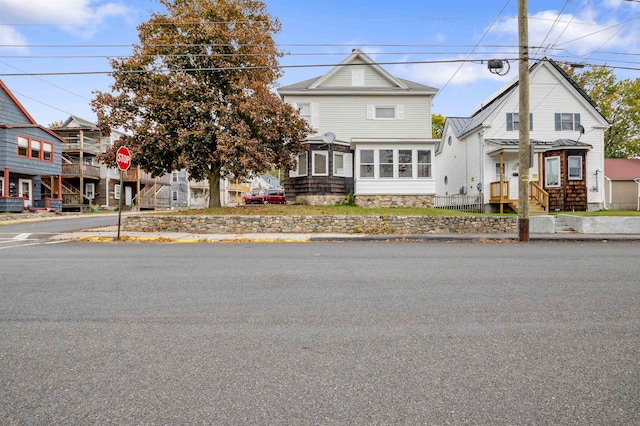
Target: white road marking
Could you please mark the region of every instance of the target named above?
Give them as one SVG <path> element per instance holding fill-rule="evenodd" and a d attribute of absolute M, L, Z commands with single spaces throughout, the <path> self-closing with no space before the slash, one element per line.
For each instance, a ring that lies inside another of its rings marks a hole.
<path fill-rule="evenodd" d="M 17 235 L 14 238 L 13 236 L 13 240 L 27 240 L 31 234 L 32 233 L 24 233 Z"/>

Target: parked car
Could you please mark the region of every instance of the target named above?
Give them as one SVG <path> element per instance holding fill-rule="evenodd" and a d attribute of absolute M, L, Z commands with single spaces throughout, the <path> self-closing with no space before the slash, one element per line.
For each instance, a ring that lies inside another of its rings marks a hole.
<path fill-rule="evenodd" d="M 286 204 L 286 200 L 284 190 L 280 189 L 269 189 L 264 197 L 264 203 L 273 204 Z"/>
<path fill-rule="evenodd" d="M 243 198 L 244 203 L 247 204 L 263 204 L 265 201 L 265 197 L 264 193 L 260 191 L 261 192 L 253 192 L 249 194 L 246 194 Z"/>

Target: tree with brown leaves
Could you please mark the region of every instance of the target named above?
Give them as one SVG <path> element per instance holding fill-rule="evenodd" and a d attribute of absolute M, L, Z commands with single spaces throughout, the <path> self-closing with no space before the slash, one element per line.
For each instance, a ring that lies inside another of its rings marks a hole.
<path fill-rule="evenodd" d="M 301 142 L 310 130 L 307 124 L 291 106 L 282 102 L 272 90 L 282 73 L 277 61 L 282 54 L 275 45 L 273 35 L 281 30 L 279 21 L 269 15 L 263 2 L 256 0 L 158 0 L 166 9 L 166 13 L 154 13 L 149 20 L 138 27 L 140 44 L 135 45 L 131 56 L 111 60 L 113 82 L 110 93 L 96 92 L 91 105 L 98 116 L 98 124 L 105 133 L 110 129 L 123 129 L 126 135 L 118 140 L 112 151 L 123 145 L 130 147 L 133 162 L 156 176 L 185 167 L 194 180 L 208 179 L 210 191 L 209 207 L 220 207 L 220 178 L 231 176 L 242 178 L 277 167 L 287 169 L 295 167 L 294 155 L 304 151 Z M 105 157 L 107 161 L 114 153 L 109 152 Z"/>

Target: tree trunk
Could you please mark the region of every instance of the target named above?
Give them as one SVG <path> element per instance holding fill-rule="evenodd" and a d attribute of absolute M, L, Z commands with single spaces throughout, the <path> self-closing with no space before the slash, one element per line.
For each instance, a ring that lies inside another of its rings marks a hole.
<path fill-rule="evenodd" d="M 210 171 L 208 175 L 209 189 L 209 202 L 208 207 L 211 208 L 217 207 L 221 207 L 220 188 L 220 173 L 222 168 L 222 164 L 212 164 Z"/>

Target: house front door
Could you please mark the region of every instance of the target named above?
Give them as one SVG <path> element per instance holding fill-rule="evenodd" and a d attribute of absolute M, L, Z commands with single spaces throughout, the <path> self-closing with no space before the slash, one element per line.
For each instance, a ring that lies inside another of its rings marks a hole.
<path fill-rule="evenodd" d="M 125 205 L 130 206 L 132 202 L 132 188 L 128 186 L 125 186 Z"/>
<path fill-rule="evenodd" d="M 19 179 L 18 185 L 19 187 L 19 197 L 23 197 L 23 208 L 29 208 L 33 205 L 32 182 L 30 179 Z"/>

